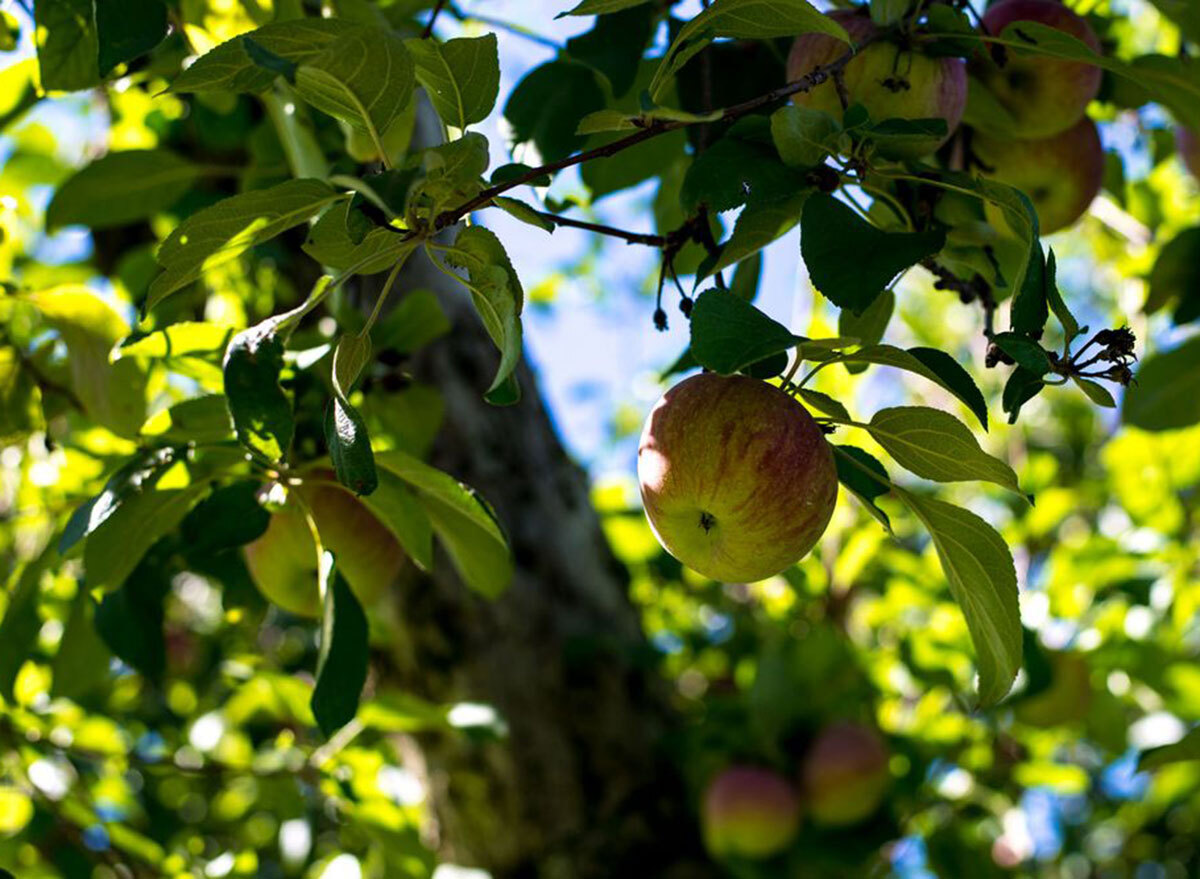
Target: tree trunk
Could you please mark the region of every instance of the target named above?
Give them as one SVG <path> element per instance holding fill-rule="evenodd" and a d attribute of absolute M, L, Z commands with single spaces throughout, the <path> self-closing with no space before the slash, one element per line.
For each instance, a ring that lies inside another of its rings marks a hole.
<path fill-rule="evenodd" d="M 673 721 L 669 692 L 627 593 L 627 573 L 610 551 L 590 501 L 586 475 L 566 454 L 543 407 L 533 373 L 524 365 L 518 372 L 524 398 L 513 407 L 491 407 L 481 399 L 499 357 L 472 310 L 465 290 L 440 274 L 420 255 L 401 275 L 401 289 L 435 289 L 453 323 L 452 331 L 421 354 L 412 371 L 438 388 L 445 399 L 445 424 L 435 445 L 433 463 L 480 491 L 495 506 L 510 538 L 518 569 L 513 584 L 500 599 L 488 602 L 467 590 L 443 557 L 431 579 L 406 590 L 398 602 L 403 644 L 385 675 L 389 682 L 432 699 L 485 702 L 495 707 L 509 728 L 501 742 L 480 743 L 465 736 L 436 736 L 421 742 L 433 793 L 443 852 L 452 861 L 486 868 L 496 877 L 700 877 L 714 875 L 701 851 L 690 801 L 662 743 Z"/>

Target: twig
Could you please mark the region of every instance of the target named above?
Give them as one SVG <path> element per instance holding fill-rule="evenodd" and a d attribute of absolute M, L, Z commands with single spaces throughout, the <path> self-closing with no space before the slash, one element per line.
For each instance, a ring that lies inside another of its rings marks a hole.
<path fill-rule="evenodd" d="M 427 39 L 432 36 L 435 23 L 439 15 L 442 11 L 446 4 L 447 0 L 438 0 L 422 33 L 422 39 Z"/>
<path fill-rule="evenodd" d="M 669 242 L 669 236 L 659 234 L 641 233 L 633 232 L 602 224 L 561 216 L 557 214 L 530 209 L 537 215 L 556 225 L 577 228 L 620 239 L 632 244 L 640 244 L 655 247 L 665 247 Z"/>
<path fill-rule="evenodd" d="M 486 206 L 497 196 L 546 175 L 599 158 L 609 157 L 654 137 L 694 124 L 690 121 L 653 119 L 647 122 L 643 128 L 615 141 L 533 169 L 517 177 L 486 189 L 473 198 L 456 208 L 444 212 L 435 219 L 434 228 L 440 230 L 454 224 L 476 209 Z M 796 94 L 808 91 L 823 83 L 845 67 L 854 56 L 857 49 L 851 48 L 845 54 L 829 64 L 818 67 L 799 79 L 757 97 L 726 108 L 715 121 L 722 122 L 735 120 L 763 107 Z"/>

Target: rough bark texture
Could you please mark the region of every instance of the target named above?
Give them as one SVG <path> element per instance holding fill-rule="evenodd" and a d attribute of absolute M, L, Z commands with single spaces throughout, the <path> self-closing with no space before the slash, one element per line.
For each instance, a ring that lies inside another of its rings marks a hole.
<path fill-rule="evenodd" d="M 495 506 L 509 534 L 518 569 L 513 585 L 498 601 L 485 601 L 466 590 L 444 559 L 430 581 L 404 591 L 399 622 L 405 637 L 388 674 L 394 683 L 431 698 L 479 701 L 494 705 L 510 728 L 505 741 L 479 744 L 464 737 L 438 737 L 421 742 L 433 786 L 442 848 L 455 862 L 483 866 L 498 879 L 637 876 L 696 877 L 712 875 L 698 844 L 694 814 L 662 741 L 672 722 L 667 687 L 660 677 L 627 592 L 627 573 L 611 554 L 590 501 L 585 474 L 565 453 L 543 406 L 531 371 L 521 368 L 522 402 L 510 408 L 491 407 L 482 400 L 498 356 L 472 311 L 464 290 L 438 273 L 423 257 L 414 258 L 400 286 L 435 289 L 454 323 L 453 332 L 424 351 L 412 370 L 444 394 L 446 418 L 432 462 L 479 490 Z"/>

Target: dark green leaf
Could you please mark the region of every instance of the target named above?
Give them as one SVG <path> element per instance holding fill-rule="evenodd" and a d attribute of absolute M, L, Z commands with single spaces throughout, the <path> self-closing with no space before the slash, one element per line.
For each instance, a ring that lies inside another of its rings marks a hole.
<path fill-rule="evenodd" d="M 1010 376 L 1005 386 L 1002 396 L 1002 405 L 1005 412 L 1009 413 L 1009 424 L 1015 423 L 1023 405 L 1037 395 L 1045 385 L 1040 375 L 1018 366 Z"/>
<path fill-rule="evenodd" d="M 170 589 L 170 583 L 160 564 L 148 560 L 138 566 L 125 581 L 121 588 L 106 595 L 96 611 L 95 624 L 99 635 L 120 660 L 153 681 L 161 680 L 165 668 L 166 651 L 163 627 L 164 619 L 163 603 Z"/>
<path fill-rule="evenodd" d="M 7 590 L 4 614 L 0 624 L 0 675 L 0 694 L 12 704 L 14 683 L 22 665 L 33 653 L 42 624 L 38 612 L 41 579 L 44 572 L 59 561 L 56 546 L 52 539 L 38 556 L 22 565 L 11 580 Z"/>
<path fill-rule="evenodd" d="M 198 167 L 166 150 L 153 149 L 112 152 L 88 165 L 69 178 L 59 187 L 47 208 L 46 223 L 49 230 L 67 225 L 80 224 L 96 228 L 107 228 L 149 218 L 176 203 L 202 175 Z"/>
<path fill-rule="evenodd" d="M 500 73 L 496 36 L 492 33 L 476 38 L 460 38 L 441 43 L 425 39 L 411 39 L 404 42 L 415 62 L 417 79 L 425 89 L 438 114 L 445 123 L 462 129 L 486 119 L 494 106 L 498 92 Z"/>
<path fill-rule="evenodd" d="M 738 264 L 729 285 L 729 292 L 749 302 L 753 301 L 756 297 L 762 272 L 762 257 L 761 253 L 756 252 Z"/>
<path fill-rule="evenodd" d="M 1161 249 L 1150 276 L 1148 297 L 1145 306 L 1146 313 L 1153 313 L 1169 304 L 1175 303 L 1174 321 L 1177 325 L 1200 319 L 1200 227 L 1192 227 L 1181 232 Z"/>
<path fill-rule="evenodd" d="M 1125 392 L 1121 417 L 1124 423 L 1150 431 L 1161 431 L 1187 427 L 1200 422 L 1200 394 L 1196 391 L 1200 382 L 1200 336 L 1194 336 L 1175 349 L 1148 357 L 1137 371 L 1134 384 Z"/>
<path fill-rule="evenodd" d="M 842 361 L 848 365 L 862 363 L 888 366 L 914 373 L 934 382 L 955 396 L 969 408 L 986 430 L 987 426 L 986 402 L 969 374 L 948 355 L 935 349 L 925 348 L 915 348 L 907 351 L 890 345 L 876 345 L 863 348 L 855 352 L 841 355 Z"/>
<path fill-rule="evenodd" d="M 342 576 L 335 571 L 330 577 L 326 590 L 315 684 L 311 701 L 313 714 L 321 731 L 328 737 L 351 721 L 356 714 L 368 669 L 368 630 L 366 617 L 358 600 Z"/>
<path fill-rule="evenodd" d="M 859 315 L 850 310 L 840 310 L 838 318 L 838 331 L 839 335 L 858 339 L 861 344 L 868 347 L 876 345 L 881 341 L 895 308 L 895 294 L 890 290 L 886 290 Z M 851 373 L 860 372 L 868 367 L 866 363 L 851 363 L 846 365 Z"/>
<path fill-rule="evenodd" d="M 511 126 L 514 143 L 532 142 L 536 146 L 541 162 L 551 162 L 564 158 L 581 147 L 584 139 L 575 133 L 578 123 L 584 116 L 605 106 L 605 97 L 593 71 L 587 66 L 570 61 L 556 60 L 542 65 L 525 76 L 512 92 L 504 108 L 504 114 Z"/>
<path fill-rule="evenodd" d="M 778 110 L 770 116 L 770 122 L 772 137 L 779 156 L 788 165 L 810 168 L 822 163 L 830 153 L 836 151 L 838 138 L 841 133 L 841 124 L 827 113 L 799 106 L 788 106 Z"/>
<path fill-rule="evenodd" d="M 1072 380 L 1085 394 L 1092 402 L 1105 408 L 1116 408 L 1116 403 L 1110 392 L 1097 382 L 1077 376 L 1072 376 Z"/>
<path fill-rule="evenodd" d="M 59 538 L 58 551 L 64 555 L 75 545 L 102 525 L 127 500 L 143 492 L 150 491 L 161 475 L 178 460 L 178 451 L 173 448 L 163 448 L 146 452 L 130 460 L 110 477 L 102 491 L 75 510 Z"/>
<path fill-rule="evenodd" d="M 1016 573 L 1010 552 L 1002 537 L 985 521 L 969 511 L 935 499 L 922 497 L 898 488 L 896 492 L 928 529 L 954 598 L 964 614 L 976 651 L 979 676 L 978 694 L 981 705 L 995 704 L 1008 693 L 1020 667 L 1022 652 L 1022 632 L 1018 607 Z"/>
<path fill-rule="evenodd" d="M 87 589 L 79 585 L 52 665 L 52 680 L 51 695 L 82 703 L 105 683 L 109 673 L 110 652 L 98 633 L 95 623 L 96 605 Z"/>
<path fill-rule="evenodd" d="M 296 89 L 302 98 L 316 108 L 380 139 L 410 101 L 415 83 L 414 64 L 402 40 L 385 28 L 357 27 L 339 36 L 320 53 L 301 62 L 296 72 Z"/>
<path fill-rule="evenodd" d="M 695 158 L 687 172 L 681 192 L 681 199 L 684 210 L 690 213 L 702 204 L 717 212 L 730 210 L 743 204 L 774 203 L 784 201 L 808 188 L 804 174 L 783 164 L 779 158 L 772 142 L 768 122 L 760 117 L 752 117 L 738 122 L 718 141 Z"/>
<path fill-rule="evenodd" d="M 268 321 L 239 333 L 230 343 L 224 362 L 224 390 L 238 438 L 243 444 L 274 462 L 280 461 L 288 451 L 293 433 L 292 406 L 279 381 L 283 365 L 284 344 L 275 333 L 275 322 Z"/>
<path fill-rule="evenodd" d="M 1048 275 L 1046 261 L 1039 244 L 1031 249 L 1030 260 L 1022 283 L 1013 300 L 1011 312 L 1011 323 L 1013 331 L 1035 338 L 1040 337 L 1049 314 L 1049 299 L 1048 284 L 1054 283 L 1054 278 Z M 1035 212 L 1033 221 L 1036 238 L 1037 224 Z"/>
<path fill-rule="evenodd" d="M 119 64 L 133 60 L 154 48 L 168 33 L 167 9 L 161 0 L 95 0 L 95 16 L 98 35 L 98 58 L 99 76 L 104 77 Z"/>
<path fill-rule="evenodd" d="M 265 532 L 269 524 L 270 514 L 258 502 L 259 482 L 244 480 L 218 488 L 189 512 L 181 524 L 181 533 L 190 553 L 211 552 L 242 546 L 255 540 Z"/>
<path fill-rule="evenodd" d="M 709 271 L 710 275 L 755 254 L 790 231 L 800 220 L 802 208 L 810 192 L 804 191 L 788 199 L 747 205 L 738 217 L 732 235 L 722 246 L 719 258 Z"/>
<path fill-rule="evenodd" d="M 402 354 L 410 354 L 445 334 L 451 329 L 452 325 L 433 292 L 421 289 L 408 292 L 384 319 L 377 323 L 371 333 L 374 346 L 380 350 L 392 349 Z"/>
<path fill-rule="evenodd" d="M 567 54 L 601 72 L 610 82 L 614 96 L 620 97 L 629 91 L 637 76 L 638 66 L 652 33 L 658 11 L 650 5 L 640 4 L 630 8 L 599 17 L 592 30 L 568 40 L 566 44 Z"/>
<path fill-rule="evenodd" d="M 1043 376 L 1050 372 L 1051 366 L 1045 350 L 1038 343 L 1027 337 L 1014 332 L 1005 332 L 994 335 L 992 341 L 1022 367 L 1029 372 L 1039 376 Z"/>
<path fill-rule="evenodd" d="M 817 289 L 836 305 L 861 313 L 880 295 L 896 275 L 925 258 L 939 252 L 946 242 L 944 230 L 914 233 L 888 233 L 878 230 L 862 219 L 849 207 L 829 195 L 815 193 L 806 200 L 801 220 L 801 250 L 812 280 Z"/>
<path fill-rule="evenodd" d="M 875 503 L 875 499 L 890 492 L 891 486 L 886 469 L 875 457 L 856 447 L 833 445 L 839 482 L 851 492 L 875 519 L 879 521 L 887 531 L 891 532 L 890 518 Z"/>
<path fill-rule="evenodd" d="M 712 289 L 702 293 L 695 303 L 691 316 L 691 351 L 697 363 L 716 372 L 728 375 L 773 355 L 786 351 L 796 345 L 798 338 L 785 327 L 763 313 L 741 297 L 721 289 Z"/>
<path fill-rule="evenodd" d="M 71 91 L 89 88 L 99 83 L 99 47 L 92 0 L 39 0 L 34 7 L 37 51 L 42 89 Z"/>
<path fill-rule="evenodd" d="M 1078 322 L 1064 301 L 1057 285 L 1057 267 L 1055 254 L 1051 247 L 1048 254 L 1045 267 L 1046 277 L 1046 291 L 1050 307 L 1062 328 L 1068 344 L 1079 334 L 1080 330 Z"/>
<path fill-rule="evenodd" d="M 376 489 L 378 482 L 374 457 L 366 424 L 356 409 L 342 395 L 335 395 L 330 401 L 326 410 L 324 426 L 328 449 L 339 482 L 351 489 L 357 495 L 369 495 Z"/>
<path fill-rule="evenodd" d="M 269 72 L 283 77 L 291 84 L 295 84 L 296 76 L 299 66 L 296 62 L 274 53 L 254 40 L 252 36 L 246 34 L 242 39 L 242 45 L 246 53 L 255 65 Z"/>

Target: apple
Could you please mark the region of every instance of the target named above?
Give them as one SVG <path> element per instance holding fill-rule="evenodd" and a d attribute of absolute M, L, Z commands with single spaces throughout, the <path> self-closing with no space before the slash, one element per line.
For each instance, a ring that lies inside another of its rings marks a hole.
<path fill-rule="evenodd" d="M 1070 226 L 1081 217 L 1101 189 L 1104 172 L 1104 153 L 1097 128 L 1091 120 L 1085 117 L 1068 130 L 1052 137 L 1039 140 L 1013 140 L 990 136 L 977 132 L 971 143 L 975 156 L 986 166 L 985 175 L 1022 190 L 1032 201 L 1038 214 L 1041 234 L 1048 234 Z"/>
<path fill-rule="evenodd" d="M 921 140 L 901 148 L 892 147 L 888 154 L 894 158 L 916 158 L 935 151 L 958 126 L 965 108 L 967 93 L 966 65 L 960 58 L 936 58 L 883 39 L 865 47 L 844 68 L 842 78 L 849 104 L 863 104 L 874 122 L 895 118 L 910 120 L 940 118 L 947 122 L 946 138 Z M 825 34 L 804 34 L 795 39 L 786 65 L 788 81 L 796 81 L 818 67 L 835 61 L 847 51 L 847 44 Z M 841 121 L 843 108 L 835 82 L 831 79 L 810 90 L 793 96 L 794 103 L 807 108 L 824 111 Z M 827 14 L 844 28 L 856 46 L 880 33 L 863 7 L 859 10 L 837 10 Z"/>
<path fill-rule="evenodd" d="M 405 563 L 406 556 L 394 536 L 359 499 L 339 486 L 310 483 L 292 488 L 312 511 L 324 548 L 333 553 L 339 570 L 364 606 L 370 606 L 390 586 L 395 583 Z M 319 617 L 323 609 L 318 586 L 318 563 L 314 541 L 300 506 L 294 498 L 272 515 L 266 533 L 244 548 L 244 557 L 252 579 L 266 599 L 289 612 L 300 616 Z"/>
<path fill-rule="evenodd" d="M 1090 669 L 1085 659 L 1077 653 L 1055 652 L 1048 655 L 1052 677 L 1049 687 L 1016 704 L 1015 711 L 1016 718 L 1026 724 L 1039 727 L 1053 727 L 1080 721 L 1086 717 L 1091 703 Z"/>
<path fill-rule="evenodd" d="M 806 754 L 802 766 L 802 789 L 807 809 L 816 823 L 830 826 L 842 826 L 856 823 L 867 817 L 879 807 L 890 784 L 888 747 L 876 731 L 858 723 L 839 721 L 828 725 L 822 729 Z"/>
<path fill-rule="evenodd" d="M 997 64 L 991 46 L 984 45 L 971 60 L 970 70 L 1011 116 L 1012 128 L 994 129 L 991 133 L 1035 139 L 1047 138 L 1069 129 L 1083 117 L 1087 107 L 1100 90 L 1102 72 L 1100 68 L 1084 63 L 1029 54 L 1018 54 L 1021 50 L 1005 45 L 1003 66 Z M 1030 21 L 1059 30 L 1083 42 L 1097 52 L 1101 51 L 1100 41 L 1086 20 L 1056 0 L 1003 0 L 989 8 L 983 17 L 983 28 L 987 34 L 998 37 L 1014 22 Z M 989 127 L 985 120 L 976 120 L 977 124 Z"/>
<path fill-rule="evenodd" d="M 704 841 L 710 853 L 719 858 L 734 857 L 753 859 L 767 858 L 786 849 L 797 836 L 801 819 L 800 801 L 792 785 L 784 778 L 771 770 L 749 766 L 733 766 L 722 771 L 710 781 L 702 800 L 702 825 Z"/>
<path fill-rule="evenodd" d="M 837 475 L 831 448 L 806 409 L 777 387 L 753 378 L 706 373 L 687 378 L 667 391 L 648 415 L 641 437 L 638 455 L 638 473 L 644 507 L 654 533 L 663 547 L 682 563 L 715 580 L 749 583 L 780 573 L 810 551 L 828 525 L 837 497 Z"/>
<path fill-rule="evenodd" d="M 1181 126 L 1176 129 L 1176 144 L 1179 155 L 1186 168 L 1198 179 L 1200 179 L 1200 137 L 1192 130 Z"/>

